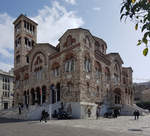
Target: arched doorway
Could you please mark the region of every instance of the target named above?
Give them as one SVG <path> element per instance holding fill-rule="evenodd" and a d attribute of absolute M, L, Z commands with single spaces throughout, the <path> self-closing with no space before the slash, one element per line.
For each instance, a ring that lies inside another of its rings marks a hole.
<path fill-rule="evenodd" d="M 31 90 L 31 102 L 33 106 L 35 103 L 35 91 L 33 87 Z"/>
<path fill-rule="evenodd" d="M 56 93 L 54 84 L 53 83 L 50 87 L 51 91 L 51 102 L 52 104 L 56 103 Z"/>
<path fill-rule="evenodd" d="M 43 86 L 42 89 L 42 103 L 45 103 L 46 101 L 46 86 Z"/>
<path fill-rule="evenodd" d="M 56 87 L 57 93 L 57 102 L 60 101 L 60 83 L 57 83 Z"/>
<path fill-rule="evenodd" d="M 39 91 L 41 91 L 39 86 L 38 88 L 37 86 L 36 91 L 36 101 L 40 106 L 41 100 L 41 92 Z"/>

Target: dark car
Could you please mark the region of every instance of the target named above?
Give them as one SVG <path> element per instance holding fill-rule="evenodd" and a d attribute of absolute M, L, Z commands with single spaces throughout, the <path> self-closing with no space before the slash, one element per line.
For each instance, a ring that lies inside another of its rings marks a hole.
<path fill-rule="evenodd" d="M 112 109 L 108 109 L 107 112 L 104 113 L 104 117 L 107 118 L 113 117 L 113 110 Z"/>
<path fill-rule="evenodd" d="M 73 117 L 71 115 L 64 111 L 61 111 L 57 114 L 57 118 L 60 119 L 71 119 Z"/>

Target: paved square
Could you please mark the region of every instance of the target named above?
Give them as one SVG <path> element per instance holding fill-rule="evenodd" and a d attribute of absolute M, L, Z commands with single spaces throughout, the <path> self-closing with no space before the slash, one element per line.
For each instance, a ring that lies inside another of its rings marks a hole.
<path fill-rule="evenodd" d="M 139 119 L 140 120 L 135 121 L 132 116 L 128 117 L 123 116 L 116 119 L 111 119 L 101 118 L 98 120 L 89 120 L 91 119 L 83 120 L 49 120 L 46 124 L 45 122 L 33 121 L 21 121 L 4 119 L 0 119 L 0 136 L 27 136 L 25 135 L 32 136 L 82 136 L 131 136 L 149 136 L 150 134 L 150 116 L 144 116 Z"/>

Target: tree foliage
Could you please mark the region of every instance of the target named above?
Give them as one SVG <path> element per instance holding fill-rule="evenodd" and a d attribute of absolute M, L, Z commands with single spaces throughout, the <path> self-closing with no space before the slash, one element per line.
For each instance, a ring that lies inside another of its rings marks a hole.
<path fill-rule="evenodd" d="M 149 50 L 148 44 L 150 44 L 150 0 L 123 0 L 122 5 L 120 12 L 121 16 L 120 18 L 122 21 L 123 17 L 126 21 L 127 18 L 130 18 L 135 24 L 135 30 L 139 30 L 138 29 L 141 31 L 142 35 L 141 39 L 138 40 L 137 44 L 138 46 L 143 44 L 145 45 L 145 49 L 143 50 L 143 54 L 145 57 L 148 53 L 148 48 Z"/>

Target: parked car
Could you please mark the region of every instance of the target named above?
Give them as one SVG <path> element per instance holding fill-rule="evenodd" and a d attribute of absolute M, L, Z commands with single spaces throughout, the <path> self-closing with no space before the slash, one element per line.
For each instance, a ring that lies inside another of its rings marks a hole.
<path fill-rule="evenodd" d="M 60 111 L 59 113 L 58 111 L 57 118 L 60 119 L 71 119 L 72 117 L 73 116 L 64 111 Z"/>
<path fill-rule="evenodd" d="M 113 110 L 112 109 L 108 109 L 107 112 L 104 113 L 104 117 L 106 118 L 110 118 L 113 117 Z"/>

